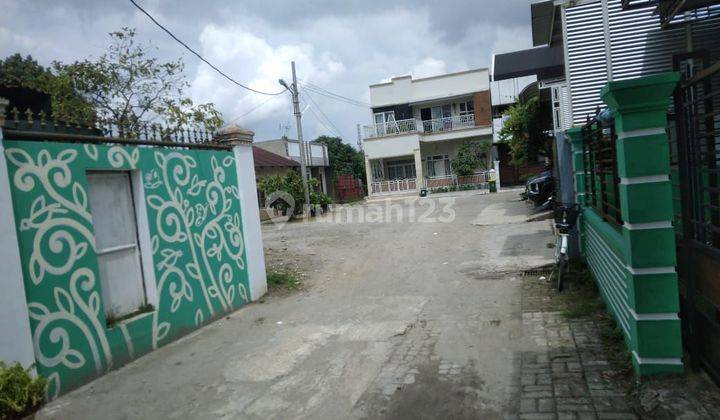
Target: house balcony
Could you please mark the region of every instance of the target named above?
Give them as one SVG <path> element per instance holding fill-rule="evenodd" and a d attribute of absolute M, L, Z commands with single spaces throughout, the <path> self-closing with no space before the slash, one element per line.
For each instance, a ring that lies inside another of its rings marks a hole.
<path fill-rule="evenodd" d="M 363 126 L 364 134 L 364 139 L 371 139 L 397 135 L 417 133 L 427 135 L 474 128 L 488 128 L 476 125 L 474 115 L 470 114 L 428 120 L 410 119 L 399 120 L 378 124 L 372 124 Z"/>
<path fill-rule="evenodd" d="M 390 121 L 380 124 L 371 124 L 363 126 L 363 140 L 374 140 L 389 137 L 394 137 L 412 135 L 417 135 L 420 141 L 428 142 L 433 141 L 458 139 L 466 137 L 487 136 L 492 135 L 492 126 L 488 125 L 477 125 L 475 122 L 475 115 L 459 115 L 451 117 L 439 118 L 428 120 L 423 120 L 412 118 L 404 120 Z"/>

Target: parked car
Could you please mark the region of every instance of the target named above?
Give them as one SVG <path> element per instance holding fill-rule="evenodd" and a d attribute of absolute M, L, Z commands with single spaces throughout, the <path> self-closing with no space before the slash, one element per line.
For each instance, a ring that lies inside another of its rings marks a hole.
<path fill-rule="evenodd" d="M 528 199 L 532 201 L 537 206 L 544 204 L 554 193 L 555 184 L 552 172 L 551 170 L 547 170 L 529 179 L 526 183 L 526 189 L 525 193 Z"/>

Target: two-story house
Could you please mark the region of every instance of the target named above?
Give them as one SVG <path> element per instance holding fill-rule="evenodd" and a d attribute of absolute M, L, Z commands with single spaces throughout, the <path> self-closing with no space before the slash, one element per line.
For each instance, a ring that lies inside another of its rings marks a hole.
<path fill-rule="evenodd" d="M 365 153 L 367 182 L 369 195 L 415 192 L 433 180 L 450 179 L 453 175 L 451 163 L 462 143 L 473 140 L 481 140 L 492 142 L 492 121 L 489 74 L 488 69 L 477 69 L 437 76 L 415 79 L 410 76 L 394 77 L 390 82 L 371 85 L 370 90 L 373 123 L 363 127 L 363 148 Z M 487 156 L 487 168 L 492 168 L 491 156 Z"/>

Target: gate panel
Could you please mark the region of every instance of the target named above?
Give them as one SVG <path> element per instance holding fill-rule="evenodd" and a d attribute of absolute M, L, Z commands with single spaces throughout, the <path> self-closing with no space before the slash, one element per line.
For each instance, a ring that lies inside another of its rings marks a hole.
<path fill-rule="evenodd" d="M 686 345 L 696 366 L 701 365 L 720 383 L 720 63 L 712 63 L 707 53 L 699 52 L 675 56 L 675 68 L 683 74 L 683 80 L 675 95 L 676 143 L 672 148 L 676 193 L 680 202 L 676 209 L 676 218 L 682 317 Z"/>

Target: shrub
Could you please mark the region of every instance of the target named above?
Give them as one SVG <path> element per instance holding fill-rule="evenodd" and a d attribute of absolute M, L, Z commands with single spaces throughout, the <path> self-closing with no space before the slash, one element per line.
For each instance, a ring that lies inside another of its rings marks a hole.
<path fill-rule="evenodd" d="M 4 362 L 0 362 L 0 419 L 24 417 L 39 407 L 45 401 L 45 393 L 47 385 L 47 380 L 42 377 L 33 378 L 30 374 L 30 369 L 25 370 L 18 362 L 8 367 Z"/>

